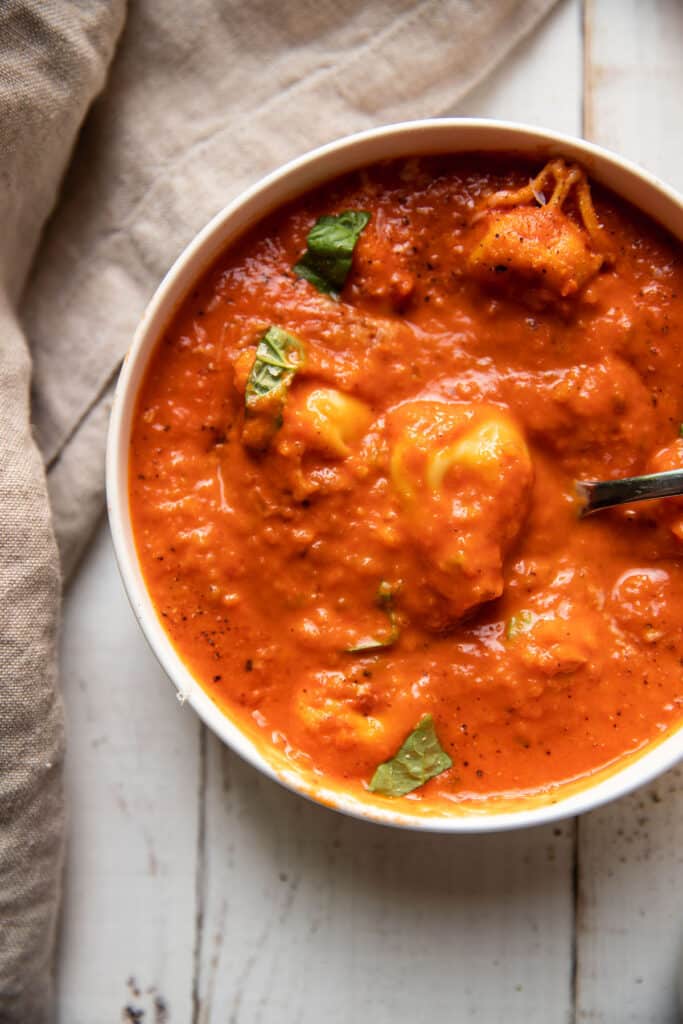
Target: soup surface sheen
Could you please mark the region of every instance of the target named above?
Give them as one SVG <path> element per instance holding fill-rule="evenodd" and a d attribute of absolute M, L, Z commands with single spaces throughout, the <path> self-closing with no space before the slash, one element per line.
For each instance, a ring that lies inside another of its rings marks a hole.
<path fill-rule="evenodd" d="M 174 647 L 213 699 L 268 752 L 274 747 L 294 766 L 359 795 L 428 714 L 446 761 L 408 796 L 375 795 L 380 802 L 440 809 L 496 796 L 519 797 L 587 776 L 651 742 L 679 723 L 683 698 L 683 508 L 677 498 L 579 518 L 573 480 L 616 477 L 683 465 L 683 270 L 678 243 L 611 193 L 587 184 L 582 171 L 555 161 L 549 170 L 511 155 L 394 161 L 345 176 L 277 211 L 224 253 L 184 303 L 156 347 L 139 395 L 131 443 L 130 500 L 137 547 L 147 586 Z M 317 218 L 350 210 L 371 214 L 359 235 L 348 276 L 337 300 L 294 272 Z M 283 328 L 295 346 L 275 359 L 276 404 L 250 402 L 257 345 L 271 327 Z"/>

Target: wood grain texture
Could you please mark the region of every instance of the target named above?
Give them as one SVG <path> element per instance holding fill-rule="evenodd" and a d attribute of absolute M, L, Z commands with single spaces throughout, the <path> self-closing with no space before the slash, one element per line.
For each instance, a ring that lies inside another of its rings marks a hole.
<path fill-rule="evenodd" d="M 683 4 L 675 0 L 584 0 L 584 57 L 585 79 L 584 104 L 584 132 L 586 137 L 630 158 L 678 188 L 683 188 L 683 142 L 680 129 L 680 112 L 683 78 L 681 47 L 683 43 Z"/>
<path fill-rule="evenodd" d="M 342 818 L 285 792 L 238 760 L 200 727 L 192 712 L 180 708 L 128 610 L 104 527 L 66 600 L 62 670 L 69 721 L 68 784 L 71 802 L 71 833 L 59 967 L 59 1022 L 65 1024 L 142 1020 L 215 1024 L 343 1024 L 358 1017 L 380 1024 L 432 1019 L 535 1024 L 601 1023 L 674 1024 L 680 960 L 683 827 L 683 777 L 674 771 L 654 786 L 581 819 L 577 836 L 574 823 L 512 835 L 457 838 L 402 833 Z M 683 149 L 676 121 L 683 83 L 680 56 L 683 5 L 675 1 L 565 0 L 526 43 L 452 113 L 523 120 L 580 135 L 583 73 L 587 83 L 583 112 L 589 136 L 632 157 L 679 187 L 683 186 Z"/>
<path fill-rule="evenodd" d="M 676 769 L 654 785 L 581 819 L 579 829 L 579 894 L 577 924 L 578 952 L 576 987 L 577 1020 L 606 1024 L 672 1024 L 680 1019 L 678 992 L 682 965 L 683 879 L 683 775 Z M 683 39 L 683 6 L 676 0 L 585 0 L 585 135 L 631 158 L 679 188 L 683 187 L 683 136 L 679 130 L 683 75 L 680 46 Z"/>
<path fill-rule="evenodd" d="M 457 116 L 495 118 L 522 122 L 576 135 L 581 135 L 583 83 L 582 9 L 580 0 L 562 0 L 525 43 L 517 47 L 505 62 L 450 112 Z"/>
<path fill-rule="evenodd" d="M 460 838 L 411 833 L 360 823 L 306 802 L 260 776 L 211 737 L 208 744 L 204 906 L 198 1023 L 273 1024 L 278 1021 L 336 1024 L 362 1019 L 384 1024 L 421 1019 L 427 1006 L 430 1018 L 493 1021 L 558 1024 L 566 1022 L 570 1002 L 573 830 L 571 825 L 503 835 Z"/>
<path fill-rule="evenodd" d="M 682 941 L 683 900 L 680 893 L 683 874 L 683 774 L 677 768 L 649 787 L 581 819 L 579 837 L 578 956 L 576 986 L 576 1021 L 604 1024 L 673 1024 L 680 1021 L 679 988 L 683 954 Z"/>
<path fill-rule="evenodd" d="M 67 782 L 70 804 L 70 833 L 59 963 L 59 1021 L 68 1024 L 145 1020 L 144 1024 L 191 1020 L 197 855 L 199 766 L 198 747 L 199 723 L 191 711 L 178 705 L 171 685 L 147 647 L 127 602 L 116 569 L 107 531 L 102 528 L 65 600 L 61 668 L 68 720 Z"/>

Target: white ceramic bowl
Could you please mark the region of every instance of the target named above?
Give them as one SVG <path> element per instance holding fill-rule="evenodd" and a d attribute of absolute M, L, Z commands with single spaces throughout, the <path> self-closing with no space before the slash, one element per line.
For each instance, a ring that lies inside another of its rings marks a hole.
<path fill-rule="evenodd" d="M 127 594 L 145 636 L 182 698 L 192 706 L 205 723 L 232 749 L 261 771 L 297 792 L 352 815 L 388 824 L 431 831 L 467 833 L 501 830 L 541 824 L 592 809 L 653 779 L 683 757 L 683 728 L 580 787 L 560 787 L 541 798 L 500 810 L 458 811 L 456 805 L 448 816 L 400 813 L 323 787 L 273 759 L 267 759 L 253 741 L 212 701 L 179 658 L 157 616 L 139 566 L 129 512 L 128 485 L 129 440 L 136 396 L 154 346 L 185 295 L 225 248 L 262 217 L 290 199 L 338 175 L 383 159 L 434 153 L 481 151 L 514 151 L 544 158 L 557 154 L 579 160 L 594 178 L 637 206 L 683 241 L 683 199 L 667 186 L 629 162 L 589 143 L 548 131 L 505 122 L 462 119 L 443 119 L 405 123 L 369 130 L 316 149 L 263 179 L 220 212 L 190 243 L 165 276 L 142 318 L 119 378 L 110 424 L 107 455 L 107 503 L 115 550 Z"/>

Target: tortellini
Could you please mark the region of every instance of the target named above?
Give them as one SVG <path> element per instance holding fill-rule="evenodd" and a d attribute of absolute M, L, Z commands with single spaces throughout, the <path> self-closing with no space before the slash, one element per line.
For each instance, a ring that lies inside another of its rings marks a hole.
<path fill-rule="evenodd" d="M 285 416 L 285 439 L 288 444 L 295 440 L 301 442 L 305 450 L 316 452 L 333 459 L 344 459 L 351 453 L 352 448 L 366 433 L 373 419 L 373 414 L 365 403 L 334 388 L 313 386 L 299 389 L 291 394 Z"/>
<path fill-rule="evenodd" d="M 419 586 L 405 586 L 401 596 L 413 615 L 435 629 L 446 628 L 483 602 L 499 597 L 503 589 L 503 562 L 524 521 L 533 480 L 531 457 L 519 428 L 505 411 L 491 406 L 475 407 L 436 401 L 419 401 L 402 404 L 389 415 L 388 425 L 391 445 L 390 478 L 402 506 L 402 524 L 407 537 L 419 552 L 422 578 Z"/>
<path fill-rule="evenodd" d="M 384 740 L 384 726 L 380 718 L 374 713 L 376 701 L 371 687 L 366 684 L 356 684 L 341 672 L 316 673 L 295 696 L 295 711 L 301 722 L 308 731 L 314 733 L 320 740 L 343 750 L 368 745 L 372 747 Z"/>
<path fill-rule="evenodd" d="M 604 233 L 596 218 L 585 173 L 577 166 L 566 165 L 563 160 L 552 160 L 529 185 L 519 190 L 497 193 L 487 199 L 483 233 L 469 255 L 469 269 L 479 278 L 504 284 L 508 277 L 524 279 L 554 296 L 567 297 L 577 292 L 599 271 L 606 259 Z M 569 218 L 563 207 L 570 194 L 574 196 L 579 224 Z M 552 180 L 555 185 L 547 198 L 544 191 Z"/>

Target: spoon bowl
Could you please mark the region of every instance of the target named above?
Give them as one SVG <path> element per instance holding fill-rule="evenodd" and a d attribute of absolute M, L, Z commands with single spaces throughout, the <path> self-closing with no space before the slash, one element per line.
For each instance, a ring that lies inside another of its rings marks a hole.
<path fill-rule="evenodd" d="M 604 481 L 575 481 L 575 490 L 581 502 L 579 516 L 583 518 L 595 512 L 618 505 L 679 495 L 683 495 L 683 468 L 658 473 Z"/>

